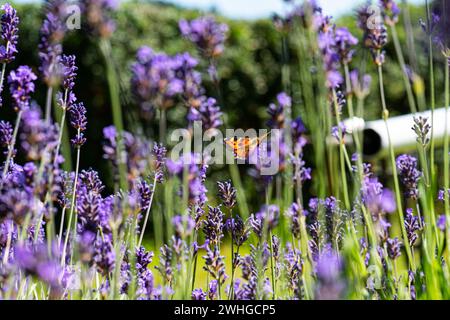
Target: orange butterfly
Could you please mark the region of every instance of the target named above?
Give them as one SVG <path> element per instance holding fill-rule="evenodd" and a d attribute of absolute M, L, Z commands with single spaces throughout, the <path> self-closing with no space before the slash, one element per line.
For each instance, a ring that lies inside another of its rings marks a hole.
<path fill-rule="evenodd" d="M 233 150 L 234 156 L 237 159 L 245 160 L 260 144 L 270 133 L 270 131 L 262 136 L 253 138 L 245 137 L 240 138 L 236 137 L 228 138 L 224 139 L 224 143 L 228 146 Z"/>

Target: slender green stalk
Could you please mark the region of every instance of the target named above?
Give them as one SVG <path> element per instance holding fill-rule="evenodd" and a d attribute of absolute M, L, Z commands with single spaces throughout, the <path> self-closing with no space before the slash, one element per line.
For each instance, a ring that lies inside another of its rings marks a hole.
<path fill-rule="evenodd" d="M 12 138 L 11 143 L 8 148 L 8 152 L 5 163 L 2 175 L 2 180 L 0 183 L 0 188 L 3 184 L 3 182 L 9 169 L 10 162 L 14 151 L 14 148 L 17 136 L 20 123 L 23 111 L 21 110 L 20 110 L 17 115 L 16 121 L 14 129 Z"/>
<path fill-rule="evenodd" d="M 58 247 L 61 248 L 61 245 L 63 230 L 64 223 L 66 210 L 68 208 L 65 206 L 62 208 L 61 219 L 59 232 L 58 241 Z"/>
<path fill-rule="evenodd" d="M 343 192 L 344 202 L 347 210 L 350 210 L 350 203 L 348 193 L 348 189 L 346 173 L 345 166 L 344 149 L 345 145 L 343 139 L 342 140 L 343 132 L 341 126 L 340 112 L 335 89 L 333 89 L 333 99 L 334 109 L 337 125 L 339 137 L 339 150 L 340 160 L 341 176 L 341 180 L 343 188 Z"/>
<path fill-rule="evenodd" d="M 397 30 L 395 25 L 391 25 L 391 32 L 398 61 L 402 70 L 402 77 L 404 82 L 411 113 L 417 113 L 417 108 L 413 92 L 409 78 L 407 73 L 407 69 L 403 54 L 398 35 Z"/>
<path fill-rule="evenodd" d="M 70 233 L 72 222 L 74 218 L 74 212 L 76 200 L 76 194 L 78 183 L 79 166 L 80 160 L 80 156 L 81 148 L 77 146 L 77 153 L 76 166 L 75 175 L 72 194 L 71 204 L 69 218 L 68 225 L 66 230 L 66 234 L 62 253 L 61 264 L 64 265 L 65 261 L 65 256 L 67 248 Z M 80 129 L 78 129 L 78 134 L 80 134 Z M 76 225 L 75 223 L 75 227 L 76 229 Z"/>
<path fill-rule="evenodd" d="M 153 182 L 152 190 L 148 207 L 146 211 L 143 225 L 138 244 L 138 248 L 141 246 L 144 234 L 145 234 L 145 232 L 148 221 L 149 216 L 153 201 L 154 194 L 156 189 L 156 182 L 157 184 L 156 177 L 157 179 L 156 173 Z"/>
<path fill-rule="evenodd" d="M 387 121 L 389 117 L 389 112 L 387 108 L 385 97 L 384 89 L 383 76 L 382 65 L 378 65 L 379 86 L 382 105 L 383 117 L 385 123 L 388 139 L 389 151 L 389 155 L 391 163 L 391 168 L 394 182 L 394 186 L 396 198 L 397 206 L 397 210 L 400 222 L 400 228 L 401 226 L 403 240 L 409 263 L 412 270 L 415 271 L 415 263 L 413 260 L 408 238 L 404 222 L 404 220 L 401 195 L 396 166 L 395 154 L 391 139 L 389 127 Z"/>
<path fill-rule="evenodd" d="M 273 244 L 272 233 L 273 232 L 269 231 L 270 251 L 270 257 L 271 269 L 272 291 L 273 291 L 272 295 L 272 299 L 275 300 L 276 298 L 276 283 L 275 268 L 275 264 L 273 254 Z"/>
<path fill-rule="evenodd" d="M 50 124 L 51 120 L 51 112 L 53 97 L 53 87 L 48 85 L 46 98 L 45 115 L 45 122 L 46 124 Z"/>
<path fill-rule="evenodd" d="M 428 0 L 426 0 L 427 27 L 428 35 L 429 59 L 429 74 L 430 88 L 431 110 L 431 137 L 430 156 L 431 176 L 433 186 L 436 178 L 435 173 L 435 150 L 434 127 L 434 112 L 436 103 L 435 100 L 435 83 L 434 70 L 433 47 L 433 38 L 431 32 L 431 15 L 430 8 Z"/>
<path fill-rule="evenodd" d="M 5 247 L 3 251 L 4 252 L 3 261 L 3 265 L 6 265 L 8 261 L 9 257 L 9 255 L 12 239 L 12 233 L 14 229 L 13 221 L 11 219 L 10 223 L 10 227 L 8 231 L 7 238 L 7 242 Z"/>
<path fill-rule="evenodd" d="M 1 71 L 0 76 L 0 94 L 2 93 L 3 89 L 4 80 L 5 76 L 6 68 L 6 63 L 4 63 L 3 62 Z"/>
<path fill-rule="evenodd" d="M 407 0 L 402 0 L 403 6 L 402 13 L 403 11 L 404 23 L 404 27 L 406 32 L 407 38 L 407 44 L 409 59 L 409 63 L 412 67 L 415 72 L 417 69 L 417 60 L 415 44 L 414 38 L 414 34 L 411 21 L 410 9 Z"/>

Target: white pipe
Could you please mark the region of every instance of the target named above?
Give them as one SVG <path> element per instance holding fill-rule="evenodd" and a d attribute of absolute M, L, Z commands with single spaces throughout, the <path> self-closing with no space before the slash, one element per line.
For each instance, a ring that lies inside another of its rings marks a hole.
<path fill-rule="evenodd" d="M 345 126 L 349 132 L 357 131 L 358 132 L 362 131 L 364 138 L 364 156 L 375 157 L 387 155 L 389 144 L 386 126 L 384 120 L 366 121 L 363 119 L 355 117 L 344 121 Z M 428 119 L 428 124 L 432 125 L 431 116 L 431 110 L 426 111 L 413 114 L 408 114 L 389 118 L 387 122 L 388 124 L 392 145 L 397 152 L 403 152 L 415 150 L 417 141 L 417 136 L 413 129 L 414 123 L 414 118 L 422 117 Z M 450 132 L 450 110 L 446 115 L 446 108 L 440 108 L 434 110 L 434 132 L 435 146 L 441 145 L 446 131 L 446 116 L 448 123 L 448 132 Z M 350 134 L 345 138 L 347 143 L 352 142 L 352 136 Z M 432 134 L 430 129 L 429 137 Z"/>

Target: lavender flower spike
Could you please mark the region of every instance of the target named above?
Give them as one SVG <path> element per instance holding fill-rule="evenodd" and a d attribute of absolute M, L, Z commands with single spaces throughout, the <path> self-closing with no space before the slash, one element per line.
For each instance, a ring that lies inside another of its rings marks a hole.
<path fill-rule="evenodd" d="M 29 107 L 31 98 L 30 95 L 35 90 L 35 86 L 33 82 L 37 79 L 36 75 L 32 71 L 30 67 L 26 66 L 21 66 L 16 70 L 11 71 L 7 81 L 10 85 L 10 92 L 14 101 L 14 108 L 16 112 L 25 110 Z"/>
<path fill-rule="evenodd" d="M 422 176 L 421 172 L 417 168 L 417 159 L 407 154 L 402 155 L 398 156 L 396 161 L 396 165 L 398 169 L 401 180 L 405 188 L 405 195 L 409 198 L 414 199 L 418 199 L 418 182 L 421 176 Z"/>
<path fill-rule="evenodd" d="M 196 45 L 202 55 L 206 58 L 211 58 L 216 57 L 222 54 L 224 48 L 224 44 L 228 30 L 228 25 L 216 22 L 215 17 L 207 16 L 190 21 L 182 20 L 179 23 L 179 27 L 182 35 Z"/>
<path fill-rule="evenodd" d="M 17 53 L 18 29 L 19 19 L 14 8 L 10 4 L 6 3 L 0 9 L 0 10 L 5 11 L 1 17 L 1 37 L 4 42 L 4 44 L 0 46 L 0 63 L 4 64 L 12 62 L 15 58 L 15 54 Z"/>
<path fill-rule="evenodd" d="M 232 186 L 231 181 L 226 181 L 224 182 L 217 182 L 219 192 L 218 193 L 219 196 L 223 203 L 228 209 L 232 209 L 235 206 L 236 202 L 236 189 Z"/>

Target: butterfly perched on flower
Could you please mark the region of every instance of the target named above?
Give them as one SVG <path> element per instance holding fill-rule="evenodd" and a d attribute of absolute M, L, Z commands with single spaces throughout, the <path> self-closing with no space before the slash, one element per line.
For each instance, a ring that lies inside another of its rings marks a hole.
<path fill-rule="evenodd" d="M 246 137 L 233 137 L 224 139 L 224 143 L 233 150 L 234 158 L 244 160 L 248 158 L 250 154 L 254 152 L 261 143 L 271 133 L 269 132 L 259 137 L 252 137 L 254 138 Z"/>

